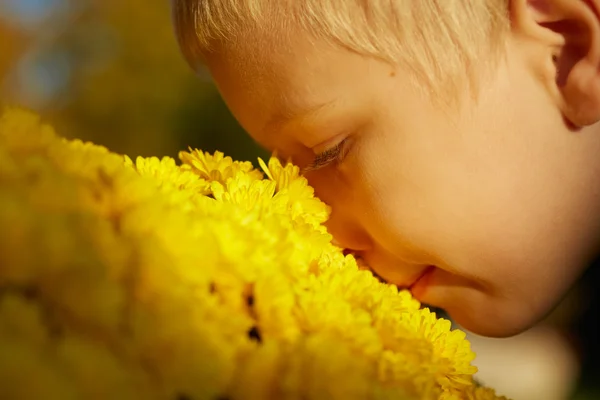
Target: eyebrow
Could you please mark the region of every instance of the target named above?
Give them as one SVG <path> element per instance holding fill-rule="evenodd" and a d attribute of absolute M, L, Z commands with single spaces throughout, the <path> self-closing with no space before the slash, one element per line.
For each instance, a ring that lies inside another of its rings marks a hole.
<path fill-rule="evenodd" d="M 328 108 L 330 108 L 337 103 L 336 99 L 306 106 L 298 106 L 287 108 L 275 114 L 265 125 L 264 130 L 274 130 L 284 125 L 294 121 L 298 121 L 306 119 Z"/>

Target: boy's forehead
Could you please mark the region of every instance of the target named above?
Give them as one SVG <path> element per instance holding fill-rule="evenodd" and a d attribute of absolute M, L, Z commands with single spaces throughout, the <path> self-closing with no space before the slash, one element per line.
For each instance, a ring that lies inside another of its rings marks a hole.
<path fill-rule="evenodd" d="M 261 42 L 249 43 L 242 46 L 222 46 L 214 53 L 207 55 L 209 68 L 225 101 L 244 129 L 260 142 L 268 147 L 270 139 L 281 140 L 283 131 L 291 132 L 296 127 L 301 127 L 330 124 L 344 116 L 365 112 L 365 108 L 379 104 L 381 96 L 385 96 L 392 89 L 390 78 L 398 83 L 393 77 L 391 65 L 372 58 L 366 57 L 326 42 L 302 38 L 277 41 L 274 49 L 266 50 Z"/>
<path fill-rule="evenodd" d="M 207 56 L 207 64 L 218 86 L 226 100 L 234 100 L 241 103 L 258 105 L 263 109 L 268 108 L 271 114 L 268 119 L 272 123 L 285 121 L 300 115 L 320 109 L 339 96 L 340 82 L 340 70 L 348 69 L 341 63 L 333 63 L 333 59 L 314 48 L 303 51 L 281 53 L 277 52 L 269 53 L 247 45 L 243 47 L 224 48 Z"/>

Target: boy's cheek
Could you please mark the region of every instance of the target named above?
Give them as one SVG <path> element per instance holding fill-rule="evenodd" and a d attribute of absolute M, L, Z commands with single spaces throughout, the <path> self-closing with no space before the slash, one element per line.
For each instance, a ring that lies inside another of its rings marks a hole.
<path fill-rule="evenodd" d="M 576 259 L 577 251 L 563 256 L 547 248 L 557 247 L 556 241 L 550 239 L 556 235 L 542 236 L 543 227 L 532 223 L 528 227 L 518 224 L 511 224 L 505 219 L 503 224 L 496 220 L 474 218 L 470 220 L 448 218 L 436 226 L 438 230 L 435 236 L 420 236 L 419 240 L 439 258 L 433 263 L 439 267 L 431 276 L 426 288 L 416 295 L 421 301 L 447 310 L 457 322 L 476 333 L 495 336 L 508 336 L 528 328 L 546 315 L 556 304 L 577 278 L 577 268 L 568 271 L 572 260 Z"/>
<path fill-rule="evenodd" d="M 585 267 L 585 263 L 576 263 L 568 259 L 568 254 L 564 259 L 553 256 L 547 258 L 543 257 L 517 260 L 518 256 L 497 253 L 496 257 L 490 255 L 486 261 L 472 262 L 479 257 L 475 253 L 471 253 L 472 257 L 471 263 L 460 264 L 460 270 L 466 275 L 460 276 L 443 270 L 433 275 L 427 291 L 422 296 L 421 300 L 447 310 L 452 318 L 467 329 L 479 334 L 490 336 L 510 336 L 527 329 L 541 320 L 557 305 L 576 280 Z"/>

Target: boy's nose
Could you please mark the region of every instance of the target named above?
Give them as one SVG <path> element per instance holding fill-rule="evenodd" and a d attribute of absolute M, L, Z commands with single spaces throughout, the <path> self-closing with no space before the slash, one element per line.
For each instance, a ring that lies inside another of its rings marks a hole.
<path fill-rule="evenodd" d="M 351 252 L 363 252 L 368 250 L 373 246 L 369 236 L 357 220 L 355 210 L 355 206 L 352 200 L 353 197 L 348 195 L 337 183 L 327 179 L 327 175 L 319 174 L 318 171 L 312 171 L 305 175 L 309 183 L 315 189 L 315 195 L 324 202 L 332 207 L 332 212 L 328 220 L 325 224 L 329 232 L 333 237 L 335 245 Z"/>

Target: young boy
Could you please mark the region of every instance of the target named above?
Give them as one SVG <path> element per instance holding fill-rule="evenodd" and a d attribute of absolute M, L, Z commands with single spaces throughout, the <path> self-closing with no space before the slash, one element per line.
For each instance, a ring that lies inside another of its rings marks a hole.
<path fill-rule="evenodd" d="M 176 30 L 182 51 L 193 68 L 207 67 L 236 119 L 259 143 L 302 166 L 320 198 L 333 207 L 329 228 L 339 244 L 361 256 L 385 281 L 410 289 L 420 301 L 446 310 L 464 328 L 486 336 L 510 336 L 529 328 L 552 309 L 597 254 L 600 235 L 600 11 L 599 0 L 172 0 Z"/>

